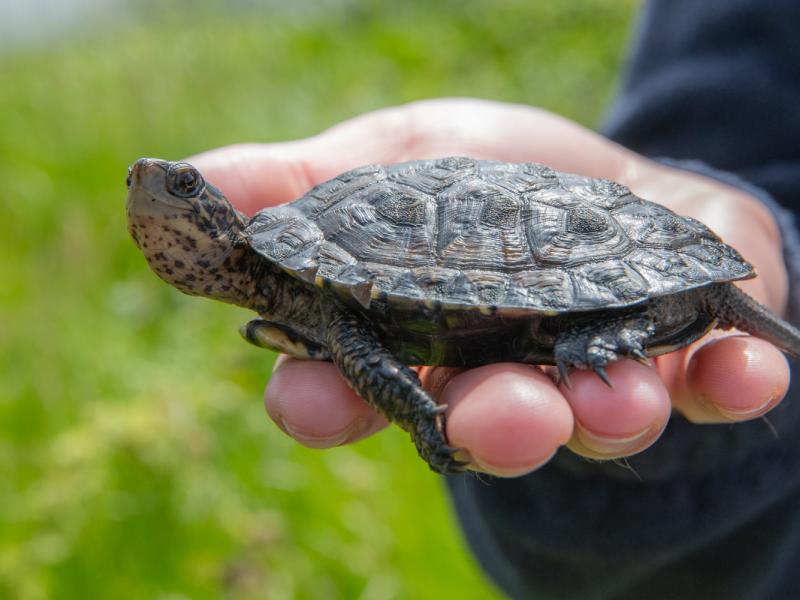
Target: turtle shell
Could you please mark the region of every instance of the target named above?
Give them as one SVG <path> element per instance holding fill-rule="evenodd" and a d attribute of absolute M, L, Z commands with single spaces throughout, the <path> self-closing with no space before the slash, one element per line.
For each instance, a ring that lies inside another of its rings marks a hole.
<path fill-rule="evenodd" d="M 545 313 L 620 308 L 708 284 L 754 277 L 754 268 L 703 224 L 637 197 L 616 182 L 557 172 L 541 164 L 475 160 L 461 156 L 380 166 L 371 165 L 352 170 L 321 184 L 290 204 L 263 210 L 253 217 L 244 234 L 254 250 L 298 279 L 332 289 L 367 308 L 375 298 L 390 303 L 423 302 L 443 307 L 533 311 Z"/>

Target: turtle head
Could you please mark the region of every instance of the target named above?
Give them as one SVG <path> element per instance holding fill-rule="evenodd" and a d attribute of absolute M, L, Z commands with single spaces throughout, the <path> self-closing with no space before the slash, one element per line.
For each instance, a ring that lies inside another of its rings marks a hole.
<path fill-rule="evenodd" d="M 223 301 L 244 305 L 248 304 L 247 286 L 241 285 L 249 280 L 244 268 L 245 247 L 242 236 L 245 220 L 218 189 L 205 182 L 199 171 L 188 163 L 142 158 L 129 167 L 127 183 L 128 191 L 127 210 L 128 228 L 135 242 L 145 256 L 152 270 L 162 279 L 187 294 L 208 296 Z"/>

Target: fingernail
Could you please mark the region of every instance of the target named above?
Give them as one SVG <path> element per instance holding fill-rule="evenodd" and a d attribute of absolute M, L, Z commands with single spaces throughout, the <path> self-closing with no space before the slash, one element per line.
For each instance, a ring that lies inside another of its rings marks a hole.
<path fill-rule="evenodd" d="M 646 442 L 648 438 L 656 436 L 660 429 L 652 426 L 644 430 L 634 434 L 625 436 L 612 436 L 605 434 L 599 434 L 592 432 L 581 426 L 576 426 L 576 434 L 579 441 L 587 448 L 600 454 L 606 454 L 610 456 L 620 456 L 629 453 L 638 452 L 648 445 Z"/>
<path fill-rule="evenodd" d="M 737 421 L 751 419 L 759 416 L 769 411 L 778 402 L 779 397 L 772 395 L 763 403 L 755 408 L 741 409 L 732 408 L 728 407 L 724 408 L 716 404 L 712 405 L 724 416 Z"/>
<path fill-rule="evenodd" d="M 465 449 L 461 448 L 456 451 L 453 455 L 453 458 L 457 461 L 464 463 L 473 469 L 475 462 L 471 454 Z"/>
<path fill-rule="evenodd" d="M 303 432 L 289 425 L 285 419 L 281 419 L 281 427 L 286 433 L 305 446 L 312 448 L 319 449 L 330 448 L 342 445 L 358 438 L 365 430 L 367 426 L 367 421 L 363 418 L 357 418 L 345 429 L 329 436 L 313 436 Z"/>
<path fill-rule="evenodd" d="M 550 454 L 532 464 L 527 464 L 515 467 L 509 466 L 503 467 L 489 464 L 465 450 L 460 450 L 454 455 L 457 459 L 467 463 L 469 470 L 500 477 L 518 477 L 529 473 L 538 469 L 548 463 L 556 453 L 557 449 Z"/>

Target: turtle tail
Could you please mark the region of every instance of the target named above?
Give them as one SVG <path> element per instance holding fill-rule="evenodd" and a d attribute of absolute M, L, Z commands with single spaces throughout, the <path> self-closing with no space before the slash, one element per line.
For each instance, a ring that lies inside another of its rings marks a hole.
<path fill-rule="evenodd" d="M 727 283 L 715 285 L 709 288 L 706 298 L 708 311 L 719 321 L 719 327 L 724 329 L 735 328 L 771 343 L 787 353 L 795 357 L 800 357 L 800 330 L 779 317 L 733 284 Z"/>

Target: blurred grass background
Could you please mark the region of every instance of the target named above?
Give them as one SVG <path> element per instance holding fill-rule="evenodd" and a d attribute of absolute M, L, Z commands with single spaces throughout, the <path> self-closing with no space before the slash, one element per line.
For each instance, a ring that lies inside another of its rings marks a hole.
<path fill-rule="evenodd" d="M 232 142 L 283 140 L 309 135 L 360 112 L 421 98 L 456 94 L 540 105 L 594 127 L 612 95 L 637 2 L 612 0 L 479 2 L 467 0 L 383 2 L 329 1 L 288 3 L 217 2 L 133 3 L 115 19 L 66 37 L 0 54 L 0 471 L 0 598 L 363 598 L 489 598 L 497 596 L 468 553 L 451 516 L 442 484 L 417 457 L 405 434 L 393 429 L 357 446 L 323 452 L 304 449 L 283 436 L 264 416 L 260 397 L 274 357 L 240 342 L 236 329 L 249 315 L 232 307 L 182 296 L 153 277 L 126 234 L 124 219 L 126 165 L 141 155 L 175 158 Z"/>

